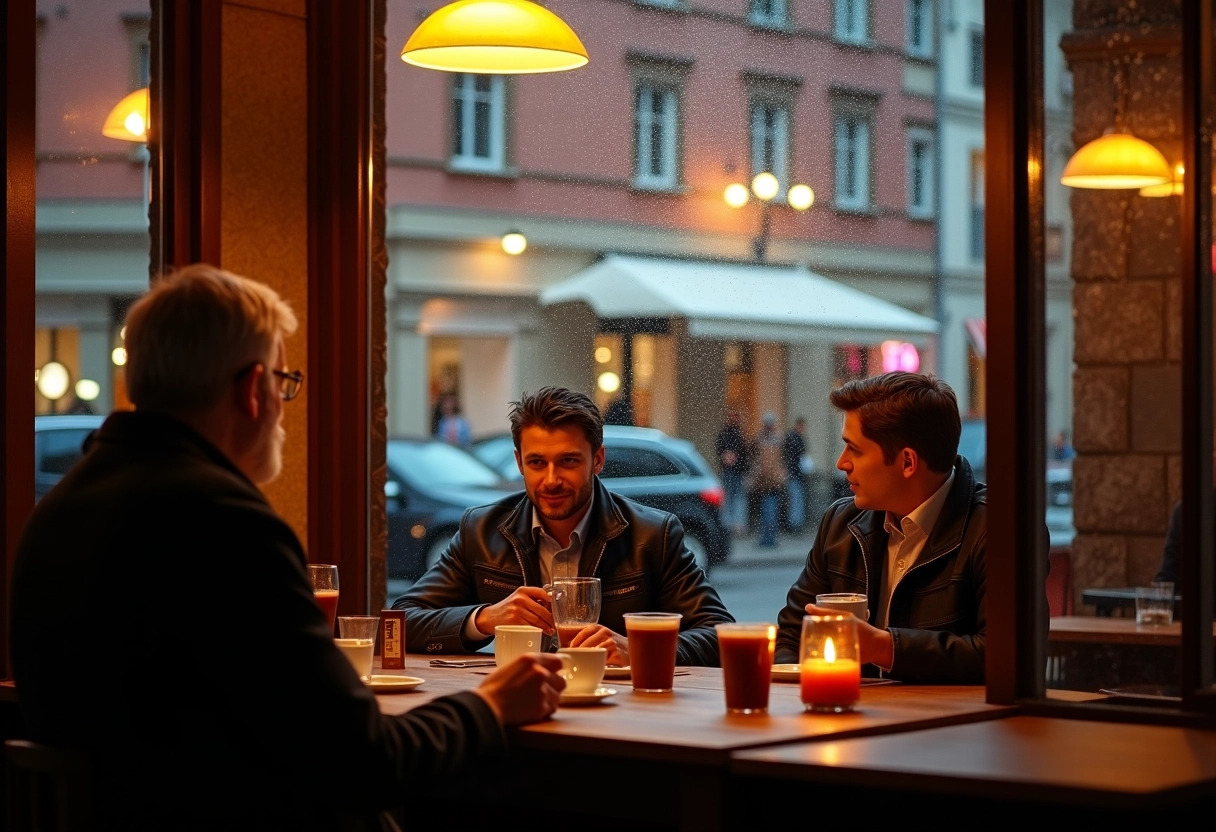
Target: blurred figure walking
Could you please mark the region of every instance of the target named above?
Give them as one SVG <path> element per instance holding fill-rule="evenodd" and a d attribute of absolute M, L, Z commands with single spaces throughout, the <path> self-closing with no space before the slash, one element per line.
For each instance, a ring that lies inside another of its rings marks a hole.
<path fill-rule="evenodd" d="M 749 465 L 747 441 L 740 426 L 740 417 L 737 411 L 732 410 L 727 412 L 726 423 L 716 438 L 716 451 L 719 461 L 724 492 L 723 521 L 736 536 L 744 536 L 748 530 L 748 512 L 745 490 L 745 478 Z"/>
<path fill-rule="evenodd" d="M 786 473 L 787 516 L 787 526 L 790 531 L 796 533 L 802 530 L 806 522 L 806 495 L 807 479 L 811 466 L 810 461 L 806 454 L 805 432 L 806 422 L 804 417 L 797 417 L 789 431 L 785 435 L 782 446 L 782 458 Z"/>
<path fill-rule="evenodd" d="M 776 545 L 778 529 L 778 513 L 780 498 L 785 493 L 787 479 L 782 457 L 782 438 L 776 428 L 776 414 L 767 411 L 762 418 L 762 427 L 752 444 L 751 454 L 753 469 L 749 498 L 759 501 L 760 516 L 757 544 L 763 547 L 772 547 Z"/>

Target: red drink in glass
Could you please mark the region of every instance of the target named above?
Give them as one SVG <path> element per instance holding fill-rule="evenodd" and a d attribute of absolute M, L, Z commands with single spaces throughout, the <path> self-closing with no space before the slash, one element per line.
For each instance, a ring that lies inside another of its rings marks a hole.
<path fill-rule="evenodd" d="M 334 628 L 338 604 L 339 592 L 335 589 L 321 589 L 319 590 L 314 590 L 314 595 L 318 604 L 326 615 L 328 619 L 331 630 Z"/>
<path fill-rule="evenodd" d="M 765 623 L 735 623 L 716 625 L 724 681 L 726 710 L 733 713 L 762 713 L 767 711 L 774 655 L 776 626 Z"/>
<path fill-rule="evenodd" d="M 586 625 L 578 624 L 573 625 L 558 625 L 557 630 L 561 647 L 570 647 L 573 637 Z"/>
<path fill-rule="evenodd" d="M 624 616 L 627 632 L 633 688 L 635 692 L 659 693 L 672 691 L 681 613 L 628 613 Z"/>

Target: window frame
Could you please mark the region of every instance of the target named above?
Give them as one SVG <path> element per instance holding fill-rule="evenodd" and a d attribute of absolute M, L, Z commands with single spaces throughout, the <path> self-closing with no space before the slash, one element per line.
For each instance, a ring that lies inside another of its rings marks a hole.
<path fill-rule="evenodd" d="M 872 213 L 875 207 L 874 203 L 876 127 L 877 98 L 865 93 L 838 92 L 833 108 L 832 133 L 832 162 L 833 206 L 838 211 L 852 213 Z M 851 138 L 850 145 L 862 140 L 865 145 L 859 149 L 854 146 L 849 152 L 855 162 L 852 171 L 861 181 L 855 183 L 856 194 L 845 195 L 844 178 L 850 171 L 842 161 L 843 142 L 842 129 L 851 124 L 865 128 L 860 138 L 856 134 Z"/>
<path fill-rule="evenodd" d="M 638 190 L 675 191 L 680 183 L 680 128 L 681 124 L 680 91 L 673 85 L 648 79 L 641 79 L 634 86 L 633 128 L 634 146 L 634 169 L 633 184 Z M 659 95 L 663 106 L 657 117 L 660 133 L 658 150 L 652 146 L 656 116 L 653 110 L 653 101 Z M 660 169 L 657 173 L 651 172 L 657 154 Z M 647 98 L 652 106 L 648 111 L 642 106 Z"/>
<path fill-rule="evenodd" d="M 917 125 L 907 127 L 906 136 L 906 151 L 907 155 L 906 168 L 906 200 L 908 216 L 919 219 L 932 219 L 936 210 L 936 137 L 931 127 Z M 921 173 L 924 195 L 919 202 L 914 199 L 913 177 L 916 159 L 914 155 L 914 147 L 919 144 L 924 144 L 925 151 L 922 157 L 924 169 Z"/>
<path fill-rule="evenodd" d="M 905 13 L 906 37 L 906 49 L 909 56 L 922 59 L 932 59 L 935 54 L 935 31 L 934 24 L 936 13 L 934 0 L 906 0 Z M 913 38 L 914 31 L 919 31 L 921 35 L 920 42 Z"/>
<path fill-rule="evenodd" d="M 500 172 L 506 169 L 507 97 L 505 76 L 493 74 L 454 73 L 451 84 L 452 121 L 449 164 L 452 169 L 471 172 Z M 479 129 L 477 107 L 484 102 L 487 106 L 487 151 L 484 155 L 476 153 Z M 476 88 L 478 79 L 488 79 L 490 86 L 485 92 Z"/>
<path fill-rule="evenodd" d="M 789 9 L 787 0 L 749 0 L 748 17 L 749 23 L 755 26 L 770 28 L 786 28 L 789 24 Z"/>
<path fill-rule="evenodd" d="M 763 171 L 771 172 L 779 181 L 779 189 L 774 201 L 780 203 L 785 201 L 791 181 L 792 157 L 792 109 L 788 102 L 782 102 L 772 98 L 752 97 L 749 106 L 749 163 L 752 177 Z M 775 116 L 778 123 L 771 125 L 758 123 L 758 118 L 762 114 Z"/>
<path fill-rule="evenodd" d="M 832 29 L 834 38 L 838 43 L 854 45 L 866 45 L 870 44 L 871 18 L 871 10 L 869 0 L 833 0 L 833 22 Z M 853 22 L 853 28 L 844 28 L 848 22 Z"/>

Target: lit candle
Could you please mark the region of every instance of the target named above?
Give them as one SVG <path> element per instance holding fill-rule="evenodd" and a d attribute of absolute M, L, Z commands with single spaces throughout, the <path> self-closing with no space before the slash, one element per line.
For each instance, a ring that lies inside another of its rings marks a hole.
<path fill-rule="evenodd" d="M 821 657 L 807 658 L 801 662 L 801 699 L 805 706 L 812 710 L 839 711 L 850 710 L 860 697 L 860 662 L 850 658 L 837 658 L 835 646 L 831 637 L 826 637 Z"/>

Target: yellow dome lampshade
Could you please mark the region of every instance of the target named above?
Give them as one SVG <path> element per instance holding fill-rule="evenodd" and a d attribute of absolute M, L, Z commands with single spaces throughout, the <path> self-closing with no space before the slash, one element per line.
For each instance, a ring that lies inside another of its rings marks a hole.
<path fill-rule="evenodd" d="M 103 136 L 134 142 L 147 142 L 147 126 L 150 119 L 149 106 L 149 89 L 145 87 L 129 94 L 119 101 L 112 109 L 105 120 L 102 130 Z"/>
<path fill-rule="evenodd" d="M 1075 152 L 1066 165 L 1060 180 L 1063 185 L 1078 188 L 1103 189 L 1137 189 L 1171 182 L 1173 177 L 1170 166 L 1163 155 L 1152 145 L 1127 133 L 1108 130 L 1104 135 L 1088 143 Z"/>
<path fill-rule="evenodd" d="M 589 60 L 588 53 L 576 34 L 562 19 L 547 9 L 527 0 L 458 0 L 433 12 L 420 24 L 407 41 L 401 53 L 402 60 L 416 66 L 443 71 L 488 74 L 521 74 L 566 71 L 586 65 Z"/>
<path fill-rule="evenodd" d="M 1180 195 L 1184 192 L 1184 167 L 1181 163 L 1174 168 L 1174 174 L 1170 182 L 1141 188 L 1139 192 L 1139 196 L 1156 198 Z"/>

